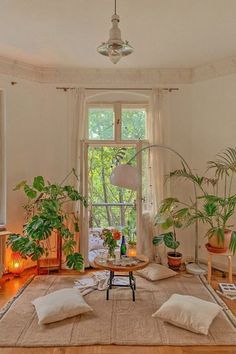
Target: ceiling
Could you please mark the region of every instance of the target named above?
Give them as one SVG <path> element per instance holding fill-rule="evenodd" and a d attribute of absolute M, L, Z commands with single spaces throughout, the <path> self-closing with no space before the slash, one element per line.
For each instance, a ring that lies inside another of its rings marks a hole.
<path fill-rule="evenodd" d="M 0 56 L 40 66 L 82 68 L 190 68 L 236 55 L 236 0 L 117 0 L 117 11 L 121 18 L 120 26 L 122 33 L 122 38 L 129 40 L 135 50 L 133 54 L 123 59 L 115 67 L 107 58 L 100 55 L 96 52 L 96 47 L 103 41 L 108 40 L 108 31 L 111 26 L 110 20 L 114 7 L 114 0 L 0 0 Z"/>

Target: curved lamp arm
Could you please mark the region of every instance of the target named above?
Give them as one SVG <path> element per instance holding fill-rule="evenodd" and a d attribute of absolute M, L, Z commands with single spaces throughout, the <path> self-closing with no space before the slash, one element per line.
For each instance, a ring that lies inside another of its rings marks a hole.
<path fill-rule="evenodd" d="M 122 164 L 115 167 L 112 172 L 110 176 L 110 180 L 111 184 L 119 187 L 133 190 L 137 190 L 140 183 L 140 176 L 136 167 L 131 166 L 131 162 L 137 157 L 137 155 L 146 150 L 152 148 L 158 148 L 167 150 L 172 152 L 177 155 L 186 166 L 191 174 L 192 171 L 189 165 L 183 156 L 174 149 L 168 146 L 160 144 L 152 144 L 144 147 L 137 151 L 126 164 Z M 198 222 L 196 219 L 195 226 L 195 262 L 198 263 Z M 197 192 L 195 183 L 193 182 L 194 193 L 196 202 L 197 204 Z"/>

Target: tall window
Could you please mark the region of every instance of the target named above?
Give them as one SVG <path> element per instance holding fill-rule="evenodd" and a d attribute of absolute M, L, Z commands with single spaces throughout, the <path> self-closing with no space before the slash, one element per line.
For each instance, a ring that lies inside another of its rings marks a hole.
<path fill-rule="evenodd" d="M 90 229 L 106 227 L 128 227 L 135 232 L 137 215 L 136 192 L 119 188 L 110 184 L 110 174 L 115 165 L 128 162 L 131 157 L 133 157 L 137 149 L 140 148 L 139 142 L 145 142 L 147 135 L 147 104 L 132 103 L 128 103 L 115 102 L 117 103 L 97 104 L 92 104 L 88 106 L 87 157 L 88 163 L 88 197 L 90 205 L 90 212 L 89 225 Z"/>
<path fill-rule="evenodd" d="M 5 137 L 4 106 L 4 98 L 3 91 L 0 91 L 0 228 L 4 226 L 6 223 L 6 184 L 5 177 L 6 173 L 5 158 Z"/>

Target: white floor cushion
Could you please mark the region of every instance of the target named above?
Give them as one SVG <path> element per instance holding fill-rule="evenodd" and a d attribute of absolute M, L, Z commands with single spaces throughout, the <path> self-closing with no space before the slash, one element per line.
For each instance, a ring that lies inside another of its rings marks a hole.
<path fill-rule="evenodd" d="M 169 268 L 160 264 L 152 263 L 143 269 L 136 272 L 138 275 L 143 277 L 149 280 L 154 281 L 155 281 L 171 277 L 176 275 L 177 273 Z"/>
<path fill-rule="evenodd" d="M 85 301 L 80 293 L 78 289 L 70 288 L 66 288 L 54 292 L 49 294 L 45 296 L 39 297 L 32 301 L 32 303 L 35 307 L 38 317 L 38 324 L 45 324 L 54 322 L 62 320 L 71 317 L 93 310 Z"/>
<path fill-rule="evenodd" d="M 188 330 L 193 332 L 202 334 L 207 335 L 210 326 L 212 322 L 217 315 L 221 311 L 221 307 L 217 304 L 213 303 L 191 296 L 185 295 L 173 294 L 160 308 L 151 316 L 157 317 L 165 321 L 177 326 Z"/>

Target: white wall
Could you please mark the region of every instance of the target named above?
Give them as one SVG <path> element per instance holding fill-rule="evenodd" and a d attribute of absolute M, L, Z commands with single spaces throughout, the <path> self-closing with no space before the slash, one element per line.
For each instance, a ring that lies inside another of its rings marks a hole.
<path fill-rule="evenodd" d="M 21 206 L 24 202 L 23 193 L 11 191 L 16 183 L 23 179 L 31 180 L 37 174 L 46 176 L 51 180 L 60 181 L 68 171 L 69 166 L 68 161 L 71 134 L 70 129 L 70 108 L 68 98 L 68 93 L 56 89 L 56 85 L 43 84 L 17 79 L 4 75 L 0 75 L 0 88 L 6 92 L 7 166 L 7 227 L 14 232 L 22 231 L 23 215 Z M 236 111 L 236 102 L 235 98 L 236 86 L 236 74 L 193 84 L 181 85 L 179 91 L 166 95 L 165 130 L 165 143 L 173 147 L 185 157 L 192 167 L 202 173 L 205 166 L 205 162 L 213 157 L 221 149 L 230 145 L 235 145 Z M 189 229 L 180 234 L 181 250 L 187 256 L 194 256 L 194 234 L 193 229 Z M 187 199 L 192 192 L 192 187 L 179 184 L 171 185 L 171 193 Z M 167 158 L 170 169 L 176 168 L 180 165 L 177 157 L 168 155 Z M 12 86 L 10 81 L 18 81 L 16 85 Z M 202 250 L 201 255 L 206 254 Z"/>
<path fill-rule="evenodd" d="M 41 85 L 37 83 L 17 79 L 4 75 L 0 75 L 0 87 L 4 92 L 5 96 L 6 116 L 6 140 L 7 184 L 7 228 L 13 232 L 21 232 L 24 221 L 24 215 L 22 206 L 26 201 L 24 194 L 20 191 L 13 192 L 14 186 L 20 181 L 26 179 L 30 183 L 35 175 L 42 175 L 53 181 L 60 181 L 67 174 L 68 146 L 68 121 L 68 97 L 61 91 L 56 90 L 54 85 Z M 10 81 L 17 81 L 17 85 L 12 85 Z"/>
<path fill-rule="evenodd" d="M 194 167 L 200 174 L 203 173 L 206 167 L 206 161 L 214 159 L 216 154 L 230 146 L 236 147 L 236 74 L 234 74 L 202 82 L 194 83 L 192 86 L 192 115 L 191 119 L 192 123 L 191 142 L 192 149 L 191 156 L 191 162 Z M 200 250 L 200 257 L 206 258 L 206 253 L 204 245 L 207 241 L 203 236 L 205 228 L 201 227 L 200 232 L 200 236 L 202 246 Z M 214 257 L 217 263 L 221 264 L 224 263 L 223 257 Z M 236 272 L 236 257 L 234 257 L 234 266 Z M 233 192 L 236 193 L 236 185 Z M 236 223 L 236 217 L 232 220 Z"/>

